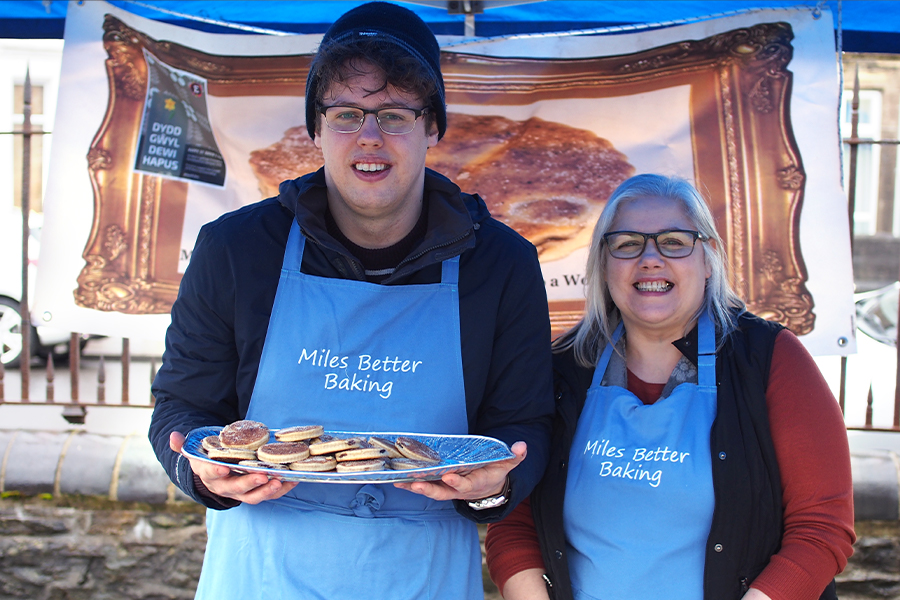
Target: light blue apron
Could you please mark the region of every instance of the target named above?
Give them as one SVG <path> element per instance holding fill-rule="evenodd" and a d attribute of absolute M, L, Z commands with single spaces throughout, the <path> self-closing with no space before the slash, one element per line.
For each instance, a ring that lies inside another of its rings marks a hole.
<path fill-rule="evenodd" d="M 312 276 L 299 272 L 306 240 L 295 222 L 292 226 L 257 377 L 247 418 L 264 422 L 271 428 L 318 423 L 333 431 L 399 431 L 456 434 L 468 434 L 459 327 L 458 292 L 459 257 L 443 261 L 441 284 L 394 286 Z M 483 598 L 480 548 L 476 526 L 456 512 L 452 502 L 440 502 L 384 484 L 301 484 L 278 500 L 207 513 L 208 543 L 196 598 L 219 600 L 255 598 L 276 599 L 356 600 L 360 598 L 453 600 Z"/>
<path fill-rule="evenodd" d="M 571 452 L 564 507 L 564 521 L 574 595 L 577 600 L 630 600 L 660 598 L 671 600 L 702 600 L 705 550 L 714 507 L 710 451 L 710 431 L 716 412 L 715 359 L 714 327 L 704 314 L 699 323 L 698 384 L 682 383 L 667 397 L 645 406 L 634 394 L 619 386 L 600 386 L 616 342 L 623 332 L 620 325 L 597 366 L 577 428 Z"/>

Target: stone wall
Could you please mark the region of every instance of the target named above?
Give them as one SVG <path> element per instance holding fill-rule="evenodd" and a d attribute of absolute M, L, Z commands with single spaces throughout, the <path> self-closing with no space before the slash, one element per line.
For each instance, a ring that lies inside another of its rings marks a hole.
<path fill-rule="evenodd" d="M 857 542 L 854 547 L 854 554 L 851 558 L 846 569 L 837 578 L 839 597 L 844 600 L 900 599 L 900 521 L 862 521 L 856 523 Z"/>
<path fill-rule="evenodd" d="M 153 600 L 193 598 L 202 562 L 206 538 L 203 512 L 195 505 L 164 508 L 105 502 L 94 499 L 68 500 L 6 498 L 0 501 L 0 598 L 38 600 Z"/>
<path fill-rule="evenodd" d="M 173 502 L 157 506 L 107 501 L 103 498 L 48 495 L 25 497 L 12 494 L 0 500 L 0 600 L 179 600 L 192 598 L 201 567 L 206 537 L 203 509 L 189 502 Z M 838 577 L 839 596 L 844 600 L 900 599 L 900 521 L 866 521 L 857 523 L 858 540 L 855 552 L 845 572 Z M 486 581 L 486 600 L 500 599 L 493 585 Z"/>

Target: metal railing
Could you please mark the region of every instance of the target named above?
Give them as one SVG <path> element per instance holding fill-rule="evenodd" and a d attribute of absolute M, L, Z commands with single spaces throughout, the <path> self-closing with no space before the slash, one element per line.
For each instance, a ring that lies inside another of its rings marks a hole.
<path fill-rule="evenodd" d="M 22 192 L 21 201 L 22 223 L 22 286 L 20 303 L 21 325 L 21 351 L 19 365 L 20 395 L 18 399 L 8 399 L 6 393 L 6 368 L 0 361 L 0 403 L 13 402 L 23 404 L 31 404 L 31 389 L 32 325 L 30 321 L 29 276 L 29 255 L 30 223 L 31 140 L 33 135 L 45 135 L 51 132 L 32 129 L 32 88 L 29 69 L 26 72 L 23 93 L 23 121 L 21 131 L 9 133 L 22 136 Z M 45 397 L 41 404 L 58 405 L 63 406 L 62 415 L 67 421 L 74 424 L 84 423 L 87 407 L 111 405 L 130 406 L 130 382 L 131 364 L 130 341 L 123 338 L 120 360 L 121 368 L 121 396 L 116 404 L 107 404 L 105 357 L 100 356 L 94 389 L 95 397 L 87 402 L 80 399 L 81 349 L 81 335 L 72 332 L 69 342 L 68 363 L 69 397 L 65 402 L 56 400 L 56 371 L 53 352 L 49 353 L 45 373 Z M 157 361 L 153 359 L 150 366 L 151 382 L 156 370 Z M 155 401 L 151 394 L 147 405 L 152 407 Z"/>
<path fill-rule="evenodd" d="M 88 406 L 154 407 L 155 399 L 150 391 L 151 384 L 161 362 L 161 357 L 149 357 L 149 374 L 144 385 L 138 386 L 145 392 L 142 398 L 133 398 L 131 391 L 132 372 L 134 365 L 131 354 L 129 339 L 123 338 L 121 353 L 112 362 L 118 369 L 116 380 L 117 389 L 108 389 L 108 368 L 106 355 L 89 358 L 92 364 L 90 369 L 84 369 L 80 335 L 72 332 L 63 381 L 68 390 L 59 390 L 61 394 L 57 394 L 57 367 L 53 352 L 47 356 L 46 365 L 42 370 L 44 378 L 42 399 L 33 398 L 33 387 L 41 387 L 38 382 L 32 381 L 30 376 L 32 367 L 28 360 L 22 359 L 17 377 L 21 382 L 21 390 L 17 398 L 8 398 L 6 393 L 8 374 L 6 367 L 0 362 L 0 403 L 27 405 L 34 404 L 58 406 L 62 407 L 62 415 L 70 424 L 84 424 Z M 81 392 L 83 383 L 91 392 L 92 397 L 83 400 Z M 91 377 L 91 381 L 83 381 L 84 374 Z"/>

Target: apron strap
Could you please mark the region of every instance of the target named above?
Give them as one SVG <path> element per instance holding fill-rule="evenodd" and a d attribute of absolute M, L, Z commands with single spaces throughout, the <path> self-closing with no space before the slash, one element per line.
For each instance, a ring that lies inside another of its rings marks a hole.
<path fill-rule="evenodd" d="M 605 373 L 613 353 L 615 350 L 615 346 L 624 332 L 624 324 L 621 320 L 613 333 L 611 338 L 607 344 L 596 366 L 592 380 L 591 387 L 599 386 Z"/>
<path fill-rule="evenodd" d="M 715 348 L 715 328 L 705 311 L 699 318 L 698 327 L 698 383 L 701 389 L 711 389 L 714 393 L 716 389 L 716 380 L 715 367 L 716 363 Z"/>
<path fill-rule="evenodd" d="M 459 255 L 452 258 L 442 261 L 442 283 L 449 284 L 454 286 L 458 285 L 459 277 Z"/>
<path fill-rule="evenodd" d="M 282 269 L 284 270 L 300 272 L 302 261 L 306 238 L 301 232 L 297 221 L 293 219 L 284 254 Z"/>

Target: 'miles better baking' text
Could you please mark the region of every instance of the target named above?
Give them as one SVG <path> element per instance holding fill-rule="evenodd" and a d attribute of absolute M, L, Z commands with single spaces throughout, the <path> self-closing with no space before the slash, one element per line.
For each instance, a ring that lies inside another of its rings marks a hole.
<path fill-rule="evenodd" d="M 617 446 L 606 439 L 588 441 L 583 454 L 600 459 L 598 476 L 632 480 L 638 482 L 645 482 L 650 486 L 656 488 L 661 484 L 663 471 L 660 467 L 675 467 L 685 464 L 690 458 L 691 453 L 678 451 L 667 446 L 651 448 L 644 447 L 628 448 Z"/>
<path fill-rule="evenodd" d="M 324 389 L 376 394 L 385 400 L 390 397 L 395 379 L 399 377 L 408 377 L 416 373 L 424 361 L 401 358 L 397 356 L 385 356 L 377 357 L 367 354 L 360 354 L 356 356 L 341 356 L 328 349 L 317 349 L 310 351 L 304 348 L 301 352 L 298 364 L 322 369 L 324 380 Z"/>

